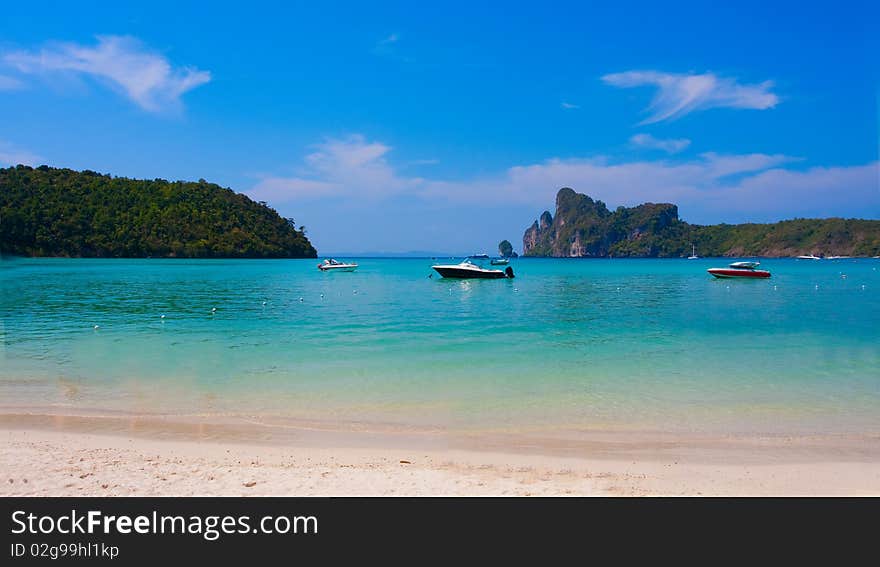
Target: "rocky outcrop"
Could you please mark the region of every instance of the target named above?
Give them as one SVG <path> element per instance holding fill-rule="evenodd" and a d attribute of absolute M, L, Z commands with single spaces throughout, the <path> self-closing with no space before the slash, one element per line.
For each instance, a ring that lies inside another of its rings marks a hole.
<path fill-rule="evenodd" d="M 631 209 L 621 208 L 614 212 L 609 211 L 603 202 L 578 193 L 570 188 L 562 188 L 557 195 L 555 216 L 546 211 L 523 235 L 523 254 L 531 256 L 578 257 L 604 257 L 614 254 L 623 240 L 635 243 L 623 255 L 656 255 L 657 251 L 650 236 L 679 223 L 676 205 L 666 204 L 646 204 Z"/>
<path fill-rule="evenodd" d="M 771 224 L 713 225 L 692 225 L 679 219 L 677 206 L 669 203 L 647 203 L 631 208 L 619 207 L 612 213 L 603 202 L 563 187 L 557 194 L 555 216 L 546 210 L 525 232 L 523 238 L 523 255 L 561 257 L 678 257 L 690 255 L 693 244 L 700 256 L 791 256 L 813 252 L 826 255 L 874 256 L 880 254 L 880 221 L 853 219 L 798 219 Z"/>

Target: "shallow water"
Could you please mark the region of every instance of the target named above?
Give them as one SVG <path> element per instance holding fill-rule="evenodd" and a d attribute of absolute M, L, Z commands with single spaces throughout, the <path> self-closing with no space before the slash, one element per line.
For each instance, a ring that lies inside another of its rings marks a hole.
<path fill-rule="evenodd" d="M 329 425 L 359 423 L 475 431 L 544 431 L 598 429 L 790 433 L 877 433 L 880 421 L 880 260 L 860 259 L 826 261 L 762 260 L 774 276 L 767 281 L 715 280 L 705 272 L 730 260 L 580 260 L 516 259 L 512 263 L 515 280 L 444 280 L 432 274 L 430 259 L 361 259 L 355 273 L 320 273 L 314 260 L 109 260 L 4 258 L 0 264 L 0 407 L 57 407 L 69 411 L 115 411 L 182 415 L 253 416 L 259 419 L 320 421 Z"/>

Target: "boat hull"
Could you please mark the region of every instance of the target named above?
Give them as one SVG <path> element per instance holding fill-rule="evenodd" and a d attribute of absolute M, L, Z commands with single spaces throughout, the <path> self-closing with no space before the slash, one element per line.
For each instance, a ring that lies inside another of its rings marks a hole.
<path fill-rule="evenodd" d="M 462 268 L 451 266 L 435 266 L 432 268 L 445 278 L 472 279 L 503 279 L 509 277 L 506 273 L 500 270 L 477 270 Z"/>
<path fill-rule="evenodd" d="M 706 271 L 717 278 L 750 278 L 755 279 L 768 278 L 771 276 L 770 272 L 763 270 L 735 269 L 728 268 L 713 268 Z"/>
<path fill-rule="evenodd" d="M 357 268 L 356 264 L 353 266 L 318 266 L 320 270 L 324 272 L 332 271 L 349 272 L 354 272 Z"/>

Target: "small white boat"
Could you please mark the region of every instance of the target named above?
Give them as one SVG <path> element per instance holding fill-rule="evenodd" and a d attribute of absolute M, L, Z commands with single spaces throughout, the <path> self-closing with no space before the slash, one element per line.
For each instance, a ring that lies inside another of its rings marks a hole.
<path fill-rule="evenodd" d="M 797 259 L 802 260 L 819 260 L 822 258 L 816 256 L 811 253 L 810 255 L 800 255 L 796 257 Z"/>
<path fill-rule="evenodd" d="M 507 258 L 493 258 L 495 259 L 491 259 L 490 264 L 493 265 L 508 265 L 509 263 L 509 259 Z"/>
<path fill-rule="evenodd" d="M 692 245 L 692 255 L 688 257 L 688 260 L 700 259 L 699 258 L 696 254 L 695 249 L 695 245 Z"/>
<path fill-rule="evenodd" d="M 325 259 L 322 263 L 318 264 L 318 268 L 322 271 L 332 271 L 353 272 L 358 267 L 358 263 L 350 263 L 340 262 L 334 259 Z"/>

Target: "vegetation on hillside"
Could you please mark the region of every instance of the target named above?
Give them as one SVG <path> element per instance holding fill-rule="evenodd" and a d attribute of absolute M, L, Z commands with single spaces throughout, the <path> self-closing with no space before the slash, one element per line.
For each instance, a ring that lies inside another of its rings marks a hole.
<path fill-rule="evenodd" d="M 303 227 L 296 229 L 293 219 L 285 219 L 264 203 L 256 203 L 246 196 L 203 180 L 196 182 L 128 179 L 86 171 L 20 165 L 0 170 L 0 252 L 28 256 L 105 257 L 180 257 L 203 258 L 215 257 L 272 258 L 314 257 L 318 254 L 305 235 Z"/>
<path fill-rule="evenodd" d="M 677 257 L 690 255 L 693 244 L 700 256 L 794 256 L 807 253 L 827 255 L 871 256 L 880 254 L 880 221 L 836 218 L 822 219 L 794 219 L 771 224 L 747 224 L 693 225 L 679 219 L 677 205 L 649 203 L 630 208 L 620 207 L 614 212 L 609 211 L 603 202 L 578 193 L 569 188 L 562 188 L 557 195 L 555 217 L 546 210 L 525 233 L 523 239 L 523 256 L 588 257 L 622 256 L 631 257 Z"/>

